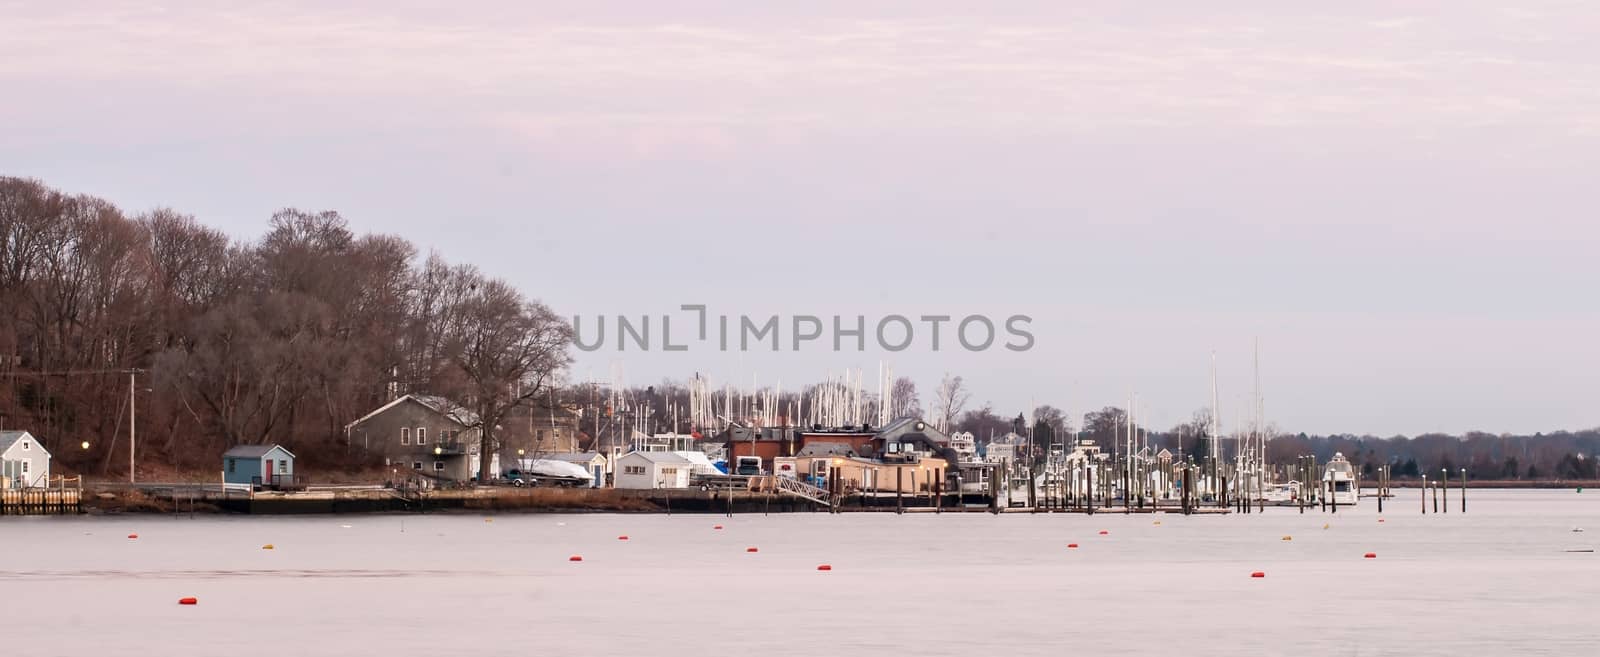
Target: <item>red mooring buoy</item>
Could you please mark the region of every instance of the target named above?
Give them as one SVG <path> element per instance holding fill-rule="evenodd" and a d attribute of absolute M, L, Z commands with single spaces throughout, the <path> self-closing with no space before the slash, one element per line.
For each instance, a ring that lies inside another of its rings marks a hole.
<path fill-rule="evenodd" d="M 1251 578 L 1264 578 L 1266 574 L 1262 571 L 1256 571 L 1251 573 Z"/>
<path fill-rule="evenodd" d="M 1107 535 L 1110 533 L 1106 530 L 1102 530 L 1097 533 L 1100 535 Z"/>
<path fill-rule="evenodd" d="M 747 547 L 746 552 L 749 553 L 756 553 L 759 551 L 757 547 Z"/>
<path fill-rule="evenodd" d="M 721 530 L 723 529 L 723 525 L 716 525 L 712 528 L 715 530 Z"/>
<path fill-rule="evenodd" d="M 1375 559 L 1377 555 L 1373 552 L 1369 552 L 1364 554 L 1364 558 L 1369 559 Z"/>
<path fill-rule="evenodd" d="M 1076 549 L 1080 546 L 1076 543 L 1069 543 L 1066 548 L 1072 549 Z"/>
<path fill-rule="evenodd" d="M 197 598 L 193 597 L 184 597 L 177 602 L 181 605 L 197 605 Z"/>
<path fill-rule="evenodd" d="M 628 535 L 620 535 L 618 538 L 619 541 L 626 541 L 630 540 Z"/>
<path fill-rule="evenodd" d="M 822 564 L 817 567 L 817 571 L 832 571 L 832 566 L 828 564 Z"/>
<path fill-rule="evenodd" d="M 138 534 L 134 533 L 135 534 L 130 534 L 126 537 L 129 539 L 136 539 L 138 538 Z"/>
<path fill-rule="evenodd" d="M 583 561 L 583 557 L 580 555 L 574 555 L 568 558 L 570 562 L 579 562 Z"/>

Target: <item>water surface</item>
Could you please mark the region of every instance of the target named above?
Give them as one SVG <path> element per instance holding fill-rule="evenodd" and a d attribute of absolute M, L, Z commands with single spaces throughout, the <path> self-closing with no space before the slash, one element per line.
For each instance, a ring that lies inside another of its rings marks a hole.
<path fill-rule="evenodd" d="M 1600 544 L 1600 491 L 1470 491 L 1468 513 L 1419 514 L 1417 491 L 1403 491 L 1380 521 L 1372 502 L 1333 515 L 1284 509 L 1234 516 L 789 514 L 785 515 L 381 515 L 296 517 L 148 516 L 0 519 L 0 611 L 6 643 L 30 655 L 618 655 L 664 657 L 719 655 L 1282 655 L 1585 655 L 1600 652 L 1595 600 L 1600 594 L 1600 561 L 1594 553 L 1568 552 Z M 200 599 L 192 608 L 175 604 L 186 595 Z"/>

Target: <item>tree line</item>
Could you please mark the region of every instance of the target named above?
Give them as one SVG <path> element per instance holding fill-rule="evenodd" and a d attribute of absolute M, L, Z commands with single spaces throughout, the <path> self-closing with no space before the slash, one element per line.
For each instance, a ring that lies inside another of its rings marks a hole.
<path fill-rule="evenodd" d="M 130 215 L 103 199 L 60 192 L 34 180 L 0 176 L 0 309 L 0 427 L 30 430 L 63 463 L 86 472 L 125 472 L 129 415 L 138 423 L 140 463 L 211 469 L 220 453 L 232 445 L 278 442 L 315 465 L 359 465 L 366 456 L 349 451 L 343 425 L 400 392 L 429 391 L 452 396 L 479 413 L 485 449 L 493 446 L 495 421 L 544 390 L 569 360 L 570 326 L 549 308 L 470 265 L 451 263 L 393 235 L 356 235 L 338 213 L 284 209 L 272 215 L 261 238 L 242 242 L 169 208 Z"/>

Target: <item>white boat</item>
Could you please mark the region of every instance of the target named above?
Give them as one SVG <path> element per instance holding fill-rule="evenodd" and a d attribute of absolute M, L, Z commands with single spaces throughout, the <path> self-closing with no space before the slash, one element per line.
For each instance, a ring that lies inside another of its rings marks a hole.
<path fill-rule="evenodd" d="M 1323 493 L 1331 503 L 1339 505 L 1355 505 L 1358 500 L 1355 473 L 1354 469 L 1348 460 L 1341 453 L 1337 453 L 1325 468 L 1322 485 Z"/>
<path fill-rule="evenodd" d="M 1292 503 L 1298 499 L 1300 486 L 1299 481 L 1292 481 L 1285 483 L 1267 484 L 1263 492 L 1263 498 L 1266 503 Z"/>

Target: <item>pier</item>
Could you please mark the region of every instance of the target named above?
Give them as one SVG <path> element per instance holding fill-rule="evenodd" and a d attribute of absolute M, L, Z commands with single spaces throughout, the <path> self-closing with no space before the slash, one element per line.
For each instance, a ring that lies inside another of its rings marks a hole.
<path fill-rule="evenodd" d="M 45 488 L 0 489 L 0 515 L 63 515 L 83 513 L 82 500 L 81 477 L 57 477 L 52 480 L 52 486 Z"/>

